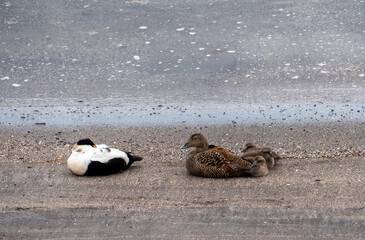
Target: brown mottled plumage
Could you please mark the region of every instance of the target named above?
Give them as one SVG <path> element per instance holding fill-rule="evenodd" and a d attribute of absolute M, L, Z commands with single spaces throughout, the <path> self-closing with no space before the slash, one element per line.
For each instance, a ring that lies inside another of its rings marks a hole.
<path fill-rule="evenodd" d="M 208 145 L 208 142 L 202 134 L 193 134 L 189 139 L 187 143 L 182 147 L 183 149 L 193 147 L 197 148 L 188 154 L 186 163 L 186 167 L 189 173 L 196 176 L 217 178 L 247 176 L 247 172 L 252 166 L 252 164 L 244 160 L 227 149 L 218 146 L 212 145 Z"/>
<path fill-rule="evenodd" d="M 249 168 L 253 165 L 249 162 L 247 161 L 236 155 L 236 154 L 229 150 L 225 148 L 219 146 L 213 145 L 209 145 L 209 146 L 208 150 L 212 150 L 218 152 L 224 156 L 222 157 L 224 157 L 231 162 L 239 165 L 245 167 L 249 167 Z"/>
<path fill-rule="evenodd" d="M 266 160 L 266 163 L 269 169 L 272 169 L 276 163 L 281 157 L 276 153 L 269 148 L 265 147 L 264 148 L 260 148 L 256 147 L 253 143 L 248 143 L 247 142 L 246 147 L 243 151 L 242 149 L 241 159 L 242 158 L 252 163 L 253 163 L 252 158 L 252 157 L 261 156 Z"/>
<path fill-rule="evenodd" d="M 253 163 L 254 167 L 249 170 L 248 172 L 250 176 L 255 177 L 260 177 L 265 176 L 267 175 L 269 171 L 267 163 L 264 157 L 260 156 L 256 156 Z"/>

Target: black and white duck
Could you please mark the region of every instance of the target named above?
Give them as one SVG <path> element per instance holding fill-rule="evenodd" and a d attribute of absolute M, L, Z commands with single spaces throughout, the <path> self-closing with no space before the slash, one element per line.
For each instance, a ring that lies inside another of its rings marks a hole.
<path fill-rule="evenodd" d="M 112 148 L 110 148 L 104 144 L 99 145 L 95 145 L 90 139 L 81 139 L 73 146 L 71 154 L 67 161 L 67 166 L 74 174 L 82 176 L 88 176 L 105 175 L 117 173 L 126 170 L 136 161 L 140 161 L 144 158 L 134 155 L 131 155 L 131 153 Z"/>

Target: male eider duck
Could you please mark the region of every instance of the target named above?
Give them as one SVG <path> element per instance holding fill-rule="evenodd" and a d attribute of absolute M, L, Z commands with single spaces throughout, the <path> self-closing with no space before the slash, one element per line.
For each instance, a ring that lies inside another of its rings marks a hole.
<path fill-rule="evenodd" d="M 241 158 L 242 158 L 250 162 L 254 162 L 250 159 L 248 158 L 253 157 L 260 156 L 264 157 L 264 158 L 269 169 L 272 169 L 278 160 L 282 158 L 275 152 L 269 148 L 265 147 L 261 148 L 255 147 L 257 146 L 252 143 L 247 143 L 246 146 L 246 148 L 242 150 Z"/>
<path fill-rule="evenodd" d="M 72 153 L 67 161 L 67 166 L 74 174 L 82 176 L 87 176 L 106 175 L 116 173 L 123 171 L 127 169 L 131 166 L 134 161 L 141 161 L 142 157 L 137 156 L 133 156 L 128 152 L 124 152 L 120 150 L 108 147 L 104 144 L 99 145 L 95 145 L 90 139 L 81 139 L 74 145 L 72 149 Z"/>
<path fill-rule="evenodd" d="M 187 171 L 192 175 L 196 176 L 205 177 L 216 178 L 233 177 L 248 176 L 247 172 L 254 166 L 252 164 L 244 160 L 229 150 L 218 146 L 212 145 L 208 145 L 206 138 L 202 134 L 196 133 L 191 136 L 186 144 L 181 148 L 184 149 L 193 147 L 197 148 L 190 152 L 187 157 L 186 164 Z"/>

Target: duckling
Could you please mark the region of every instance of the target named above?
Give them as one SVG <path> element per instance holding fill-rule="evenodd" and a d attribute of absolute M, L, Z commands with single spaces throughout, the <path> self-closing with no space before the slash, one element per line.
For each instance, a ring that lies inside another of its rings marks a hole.
<path fill-rule="evenodd" d="M 255 177 L 260 177 L 265 176 L 268 174 L 269 170 L 267 163 L 264 157 L 260 156 L 256 156 L 253 163 L 254 167 L 251 168 L 248 172 L 250 176 Z"/>
<path fill-rule="evenodd" d="M 184 149 L 194 147 L 196 148 L 188 154 L 186 164 L 187 171 L 192 175 L 196 176 L 216 178 L 231 177 L 247 176 L 247 171 L 252 168 L 252 164 L 244 160 L 229 150 L 218 146 L 212 145 L 208 145 L 206 138 L 202 134 L 196 133 L 191 136 L 186 144 L 181 148 Z"/>
<path fill-rule="evenodd" d="M 260 148 L 256 147 L 253 143 L 247 143 L 246 146 L 246 148 L 242 150 L 243 154 L 241 155 L 241 159 L 242 158 L 252 163 L 254 163 L 253 162 L 252 158 L 250 159 L 248 159 L 249 157 L 254 157 L 259 155 L 264 157 L 266 161 L 266 163 L 269 169 L 272 169 L 276 163 L 281 157 L 279 155 L 269 148 L 265 147 L 264 148 Z"/>
<path fill-rule="evenodd" d="M 124 152 L 118 149 L 110 148 L 104 144 L 99 145 L 95 145 L 90 139 L 81 139 L 73 146 L 71 154 L 67 161 L 67 165 L 71 172 L 76 175 L 83 176 L 87 176 L 106 175 L 120 172 L 126 170 L 136 161 L 141 161 L 143 158 L 139 156 L 133 155 L 129 152 Z"/>

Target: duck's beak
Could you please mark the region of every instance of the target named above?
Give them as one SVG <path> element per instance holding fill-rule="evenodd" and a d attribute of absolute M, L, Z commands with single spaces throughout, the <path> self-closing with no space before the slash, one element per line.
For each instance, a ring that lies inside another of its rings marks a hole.
<path fill-rule="evenodd" d="M 75 143 L 73 147 L 72 146 L 72 151 L 75 151 L 78 147 L 77 143 L 76 145 Z"/>
<path fill-rule="evenodd" d="M 188 145 L 188 142 L 184 144 L 181 148 L 182 149 L 186 149 L 191 147 Z"/>

